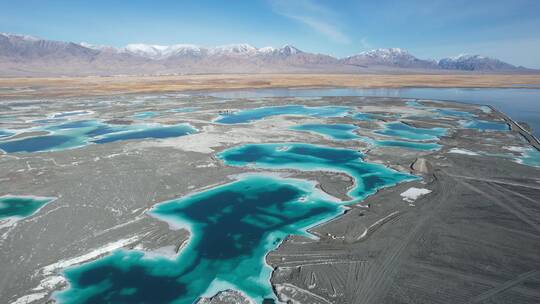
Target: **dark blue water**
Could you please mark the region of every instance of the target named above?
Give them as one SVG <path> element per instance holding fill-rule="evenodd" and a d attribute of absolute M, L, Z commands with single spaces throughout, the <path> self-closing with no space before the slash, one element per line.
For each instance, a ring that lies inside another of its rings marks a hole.
<path fill-rule="evenodd" d="M 0 149 L 8 153 L 23 152 L 33 152 L 46 151 L 61 147 L 71 142 L 73 142 L 75 145 L 77 141 L 70 136 L 62 135 L 47 135 L 43 136 L 31 137 L 10 141 L 0 142 Z"/>
<path fill-rule="evenodd" d="M 331 96 L 370 96 L 412 98 L 456 101 L 459 102 L 490 105 L 505 113 L 517 121 L 523 121 L 530 125 L 533 129 L 533 133 L 540 138 L 540 89 L 532 88 L 523 89 L 519 88 L 514 89 L 510 88 L 501 89 L 495 88 L 412 88 L 390 89 L 358 89 L 336 88 L 334 89 L 269 89 L 253 90 L 233 91 L 212 93 L 208 95 L 225 98 L 276 97 L 308 97 Z"/>

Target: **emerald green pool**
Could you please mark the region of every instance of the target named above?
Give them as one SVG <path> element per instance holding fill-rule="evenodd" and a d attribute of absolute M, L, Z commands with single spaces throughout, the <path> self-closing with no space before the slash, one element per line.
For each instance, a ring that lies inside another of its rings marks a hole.
<path fill-rule="evenodd" d="M 423 151 L 428 151 L 440 149 L 440 145 L 436 143 L 428 142 L 388 140 L 376 140 L 365 136 L 361 136 L 355 133 L 355 130 L 359 129 L 358 127 L 351 124 L 305 124 L 292 127 L 290 129 L 298 131 L 303 131 L 322 135 L 330 139 L 339 141 L 352 140 L 359 140 L 375 147 L 391 147 L 404 148 Z"/>
<path fill-rule="evenodd" d="M 355 180 L 355 184 L 348 194 L 354 200 L 360 200 L 374 193 L 381 188 L 393 185 L 404 181 L 417 179 L 414 176 L 396 171 L 379 164 L 374 164 L 363 161 L 363 153 L 353 150 L 301 143 L 275 143 L 273 144 L 249 144 L 231 148 L 218 154 L 218 158 L 223 160 L 225 164 L 233 166 L 245 166 L 268 169 L 293 169 L 307 171 L 328 171 L 341 172 L 350 176 Z"/>
<path fill-rule="evenodd" d="M 291 127 L 292 130 L 310 132 L 317 133 L 334 140 L 349 140 L 358 139 L 359 137 L 354 131 L 359 128 L 351 124 L 305 124 Z"/>
<path fill-rule="evenodd" d="M 21 196 L 8 195 L 0 197 L 0 221 L 11 218 L 18 219 L 30 216 L 37 212 L 39 209 L 48 203 L 50 203 L 54 198 L 39 197 L 29 196 Z"/>
<path fill-rule="evenodd" d="M 288 105 L 284 106 L 279 106 L 263 107 L 243 110 L 229 114 L 225 114 L 219 117 L 216 122 L 224 124 L 232 124 L 247 123 L 273 116 L 282 115 L 296 115 L 318 117 L 339 117 L 347 115 L 351 108 L 343 106 L 321 106 L 311 107 L 300 105 Z"/>

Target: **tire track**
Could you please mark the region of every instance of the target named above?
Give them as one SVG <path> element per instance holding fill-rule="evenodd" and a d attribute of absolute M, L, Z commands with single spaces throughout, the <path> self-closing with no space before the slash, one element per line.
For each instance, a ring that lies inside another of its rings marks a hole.
<path fill-rule="evenodd" d="M 512 280 L 506 282 L 497 287 L 490 290 L 472 299 L 470 303 L 478 303 L 488 299 L 513 287 L 514 286 L 519 284 L 526 280 L 535 276 L 540 273 L 540 271 L 536 270 L 531 271 L 527 272 L 520 275 L 516 278 Z"/>

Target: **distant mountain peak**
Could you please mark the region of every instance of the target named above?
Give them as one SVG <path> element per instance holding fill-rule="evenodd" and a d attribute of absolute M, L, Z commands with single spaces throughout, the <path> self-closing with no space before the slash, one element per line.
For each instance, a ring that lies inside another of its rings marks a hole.
<path fill-rule="evenodd" d="M 185 55 L 190 55 L 197 54 L 201 52 L 201 48 L 195 45 L 189 44 L 162 45 L 155 45 L 136 43 L 138 44 L 129 44 L 124 48 L 119 50 L 119 52 L 125 52 L 136 55 L 153 59 L 162 59 L 167 58 L 172 56 Z"/>
<path fill-rule="evenodd" d="M 446 59 L 459 60 L 480 59 L 486 59 L 490 57 L 483 56 L 478 54 L 459 54 L 459 55 L 446 58 Z"/>
<path fill-rule="evenodd" d="M 108 46 L 47 40 L 31 36 L 6 33 L 0 33 L 0 76 L 63 75 L 104 75 L 127 74 L 132 75 L 149 74 L 206 73 L 249 73 L 272 72 L 343 72 L 349 73 L 378 71 L 387 72 L 397 71 L 446 70 L 471 71 L 520 71 L 525 69 L 489 57 L 465 54 L 436 61 L 419 59 L 404 49 L 398 48 L 383 48 L 365 51 L 355 55 L 340 59 L 328 55 L 305 52 L 290 44 L 277 48 L 271 46 L 258 48 L 245 43 L 231 44 L 214 47 L 202 47 L 191 44 L 180 44 L 166 45 L 135 43 L 120 48 Z"/>
<path fill-rule="evenodd" d="M 257 48 L 254 47 L 246 43 L 240 43 L 236 44 L 231 44 L 223 45 L 212 48 L 209 49 L 209 53 L 213 55 L 253 55 L 257 53 Z"/>
<path fill-rule="evenodd" d="M 296 54 L 301 53 L 301 51 L 293 45 L 288 44 L 286 45 L 285 45 L 281 48 L 279 50 L 280 53 L 284 55 L 292 55 Z"/>
<path fill-rule="evenodd" d="M 377 48 L 379 49 L 375 49 L 359 53 L 358 55 L 371 56 L 398 56 L 409 55 L 411 54 L 407 51 L 403 49 L 399 48 Z"/>
<path fill-rule="evenodd" d="M 36 41 L 43 40 L 39 38 L 34 36 L 28 35 L 15 34 L 13 33 L 0 32 L 0 36 L 3 36 L 9 38 L 15 38 L 24 40 L 29 41 Z"/>
<path fill-rule="evenodd" d="M 478 71 L 506 71 L 519 69 L 515 66 L 497 59 L 480 55 L 461 54 L 453 57 L 444 58 L 438 61 L 438 66 L 443 69 L 457 70 Z"/>
<path fill-rule="evenodd" d="M 404 68 L 436 68 L 436 62 L 429 60 L 425 60 L 419 59 L 412 55 L 406 50 L 399 48 L 381 48 L 362 52 L 356 55 L 350 56 L 341 60 L 347 64 L 365 66 L 390 66 Z"/>

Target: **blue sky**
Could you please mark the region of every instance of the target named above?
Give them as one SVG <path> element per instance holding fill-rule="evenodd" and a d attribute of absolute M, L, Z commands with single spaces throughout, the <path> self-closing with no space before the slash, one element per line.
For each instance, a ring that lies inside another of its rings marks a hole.
<path fill-rule="evenodd" d="M 420 58 L 438 58 L 466 53 L 493 56 L 518 65 L 540 68 L 540 0 L 377 0 L 373 1 L 361 0 L 247 0 L 243 1 L 183 0 L 144 1 L 138 0 L 123 1 L 41 0 L 0 0 L 0 31 L 32 35 L 50 39 L 120 46 L 132 43 L 170 44 L 179 43 L 189 43 L 206 46 L 245 42 L 258 47 L 292 44 L 303 50 L 324 53 L 340 57 L 357 53 L 364 50 L 385 47 L 398 47 L 406 49 Z"/>

